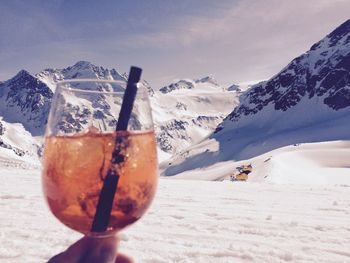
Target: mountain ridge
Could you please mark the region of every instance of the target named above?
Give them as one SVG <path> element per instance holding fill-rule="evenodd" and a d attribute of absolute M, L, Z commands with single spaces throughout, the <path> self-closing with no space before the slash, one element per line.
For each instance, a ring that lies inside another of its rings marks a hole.
<path fill-rule="evenodd" d="M 212 75 L 198 79 L 178 80 L 188 82 L 196 88 L 186 93 L 177 92 L 165 93 L 153 90 L 146 80 L 142 80 L 142 84 L 148 91 L 154 112 L 155 125 L 157 132 L 157 139 L 162 159 L 186 147 L 211 132 L 229 112 L 230 107 L 235 104 L 236 92 L 228 92 L 219 86 Z M 4 116 L 4 120 L 17 123 L 22 123 L 26 130 L 37 136 L 43 135 L 55 86 L 58 81 L 74 78 L 86 78 L 120 80 L 126 81 L 128 73 L 120 74 L 117 70 L 95 65 L 86 61 L 79 61 L 73 65 L 62 69 L 48 68 L 34 75 L 25 70 L 21 70 L 18 74 L 0 85 L 0 100 L 2 92 L 6 98 L 15 98 L 17 93 L 24 93 L 23 98 L 17 106 L 18 110 L 17 118 L 7 118 L 13 115 L 13 107 L 7 107 L 8 111 L 0 111 L 0 116 Z M 89 108 L 83 108 L 78 105 L 71 105 L 67 108 L 65 122 L 59 127 L 68 131 L 80 130 L 87 122 L 88 116 L 95 115 L 107 120 L 105 124 L 113 126 L 115 124 L 114 113 L 104 106 L 103 97 L 91 101 Z M 42 89 L 41 98 L 49 105 L 41 110 L 36 108 L 24 110 L 26 105 L 32 98 L 31 91 Z M 30 118 L 26 121 L 23 117 L 33 110 L 37 111 L 38 118 Z M 21 78 L 27 78 L 32 82 L 32 86 L 21 87 Z M 16 89 L 16 94 L 10 92 L 9 83 Z M 225 105 L 225 107 L 220 107 L 219 112 L 215 110 L 216 105 Z M 7 100 L 2 104 L 8 106 Z M 40 126 L 37 120 L 40 116 Z M 207 107 L 199 106 L 203 104 Z"/>

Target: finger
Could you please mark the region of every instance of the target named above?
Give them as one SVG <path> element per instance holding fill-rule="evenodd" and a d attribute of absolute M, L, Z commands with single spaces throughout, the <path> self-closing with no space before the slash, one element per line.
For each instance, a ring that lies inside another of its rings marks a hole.
<path fill-rule="evenodd" d="M 122 254 L 118 254 L 115 263 L 132 263 L 134 262 L 131 258 L 127 256 Z"/>
<path fill-rule="evenodd" d="M 63 252 L 59 254 L 58 254 L 50 259 L 49 260 L 47 263 L 58 263 L 63 261 L 61 260 L 64 256 L 64 252 Z"/>
<path fill-rule="evenodd" d="M 82 252 L 86 246 L 87 244 L 87 240 L 84 238 L 82 238 L 68 248 L 67 249 L 67 250 L 51 258 L 47 263 L 64 263 L 62 262 L 69 263 L 75 263 L 79 262 Z"/>
<path fill-rule="evenodd" d="M 89 246 L 90 246 L 89 252 L 82 262 L 91 263 L 99 262 L 100 263 L 114 263 L 116 259 L 117 251 L 118 239 L 115 237 L 110 237 L 108 238 L 93 238 L 90 242 Z"/>
<path fill-rule="evenodd" d="M 48 263 L 88 263 L 92 262 L 107 263 L 111 263 L 115 262 L 116 256 L 117 254 L 118 238 L 114 236 L 110 237 L 103 238 L 89 237 L 84 237 L 72 245 L 65 251 L 55 256 L 48 261 Z"/>

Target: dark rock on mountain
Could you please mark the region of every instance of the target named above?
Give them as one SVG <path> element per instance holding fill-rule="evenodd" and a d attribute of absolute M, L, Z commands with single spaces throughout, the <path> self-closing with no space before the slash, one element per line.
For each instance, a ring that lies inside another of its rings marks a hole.
<path fill-rule="evenodd" d="M 42 82 L 28 73 L 27 71 L 22 70 L 14 77 L 0 84 L 0 116 L 3 116 L 4 120 L 8 122 L 17 122 L 22 123 L 24 127 L 34 135 L 42 134 L 47 122 L 47 118 L 53 94 L 53 92 Z"/>
<path fill-rule="evenodd" d="M 213 76 L 206 76 L 206 77 L 199 79 L 195 80 L 195 83 L 209 83 L 214 85 L 215 86 L 219 86 L 218 82 L 216 80 Z"/>
<path fill-rule="evenodd" d="M 236 84 L 233 84 L 226 89 L 229 91 L 241 91 L 240 86 Z"/>
<path fill-rule="evenodd" d="M 165 152 L 172 152 L 174 147 L 171 141 L 171 139 L 186 140 L 188 135 L 187 136 L 186 128 L 188 127 L 189 123 L 186 121 L 179 120 L 173 119 L 175 120 L 168 121 L 164 123 L 160 126 L 160 130 L 158 132 L 157 138 L 157 142 L 161 149 Z"/>
<path fill-rule="evenodd" d="M 170 85 L 160 88 L 159 91 L 163 93 L 167 93 L 171 92 L 175 90 L 188 89 L 192 89 L 194 88 L 194 84 L 190 81 L 184 80 L 180 80 L 180 81 L 173 83 L 170 84 Z"/>
<path fill-rule="evenodd" d="M 311 104 L 316 100 L 321 102 L 328 107 L 336 111 L 346 108 L 350 106 L 350 20 L 348 20 L 323 39 L 312 46 L 310 50 L 301 56 L 296 58 L 279 73 L 265 83 L 255 85 L 247 92 L 240 97 L 241 104 L 226 118 L 233 121 L 238 121 L 245 116 L 256 114 L 271 105 L 275 111 L 286 111 L 294 107 L 303 100 L 309 100 Z"/>

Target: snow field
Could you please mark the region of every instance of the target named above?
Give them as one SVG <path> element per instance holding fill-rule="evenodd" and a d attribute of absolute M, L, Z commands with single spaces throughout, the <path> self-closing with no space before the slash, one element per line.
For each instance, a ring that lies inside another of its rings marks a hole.
<path fill-rule="evenodd" d="M 215 182 L 184 180 L 174 180 L 161 178 L 157 195 L 151 208 L 141 220 L 122 233 L 120 251 L 133 256 L 136 262 L 156 263 L 167 262 L 335 262 L 350 262 L 350 253 L 348 245 L 350 241 L 350 186 L 295 185 L 264 183 L 234 183 L 229 181 Z M 17 262 L 44 262 L 50 257 L 62 251 L 81 236 L 77 233 L 71 231 L 56 220 L 47 209 L 41 194 L 40 171 L 36 169 L 1 168 L 0 174 L 2 179 L 0 187 L 0 223 L 1 227 L 0 238 L 0 261 L 8 263 Z"/>

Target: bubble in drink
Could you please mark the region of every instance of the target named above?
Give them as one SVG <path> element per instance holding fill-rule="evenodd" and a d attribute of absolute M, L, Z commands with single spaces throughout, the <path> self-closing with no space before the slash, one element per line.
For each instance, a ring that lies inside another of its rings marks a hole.
<path fill-rule="evenodd" d="M 90 232 L 91 227 L 103 182 L 109 168 L 112 155 L 115 145 L 116 137 L 120 147 L 122 160 L 119 164 L 114 166 L 120 176 L 107 231 L 117 231 L 134 222 L 142 216 L 149 206 L 154 196 L 157 184 L 158 170 L 154 132 L 129 132 L 123 131 L 106 134 L 90 132 L 81 135 L 67 136 L 48 136 L 45 141 L 45 151 L 43 163 L 43 190 L 50 208 L 54 215 L 62 222 L 71 228 L 85 234 Z"/>

